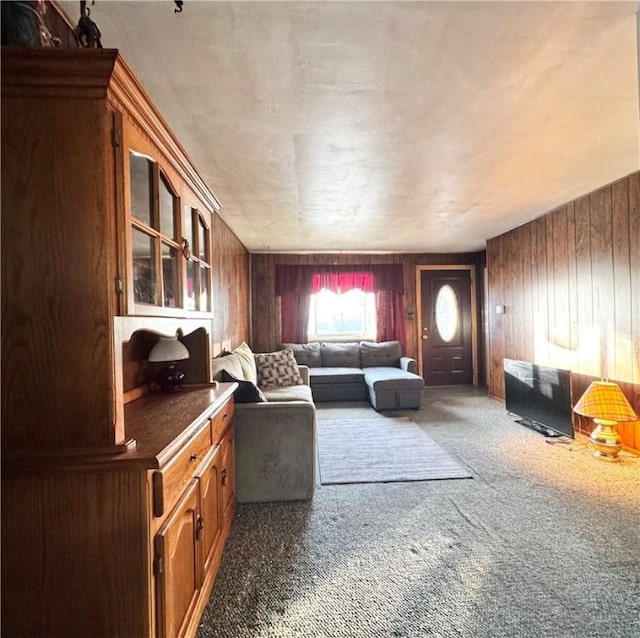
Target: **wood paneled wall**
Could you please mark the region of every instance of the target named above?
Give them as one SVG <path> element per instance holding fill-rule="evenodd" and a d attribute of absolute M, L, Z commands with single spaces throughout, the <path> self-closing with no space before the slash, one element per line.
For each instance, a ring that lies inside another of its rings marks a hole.
<path fill-rule="evenodd" d="M 232 349 L 243 341 L 250 342 L 250 259 L 248 251 L 219 215 L 215 214 L 213 225 L 213 295 L 212 302 L 213 314 L 212 337 L 213 350 L 212 355 L 217 355 L 224 349 Z"/>
<path fill-rule="evenodd" d="M 635 173 L 558 208 L 535 220 L 489 241 L 487 247 L 489 343 L 489 391 L 492 396 L 504 398 L 503 358 L 513 358 L 572 370 L 574 403 L 594 378 L 604 377 L 618 382 L 636 411 L 640 412 L 640 173 Z M 620 424 L 618 428 L 627 447 L 640 450 L 640 422 L 633 424 Z M 575 425 L 587 432 L 592 429 L 591 421 L 579 417 Z M 497 305 L 507 306 L 505 314 L 496 314 Z"/>
<path fill-rule="evenodd" d="M 251 345 L 255 352 L 266 352 L 276 350 L 281 343 L 281 327 L 280 300 L 275 295 L 275 267 L 279 264 L 323 265 L 327 264 L 348 265 L 391 263 L 401 263 L 403 267 L 406 311 L 414 314 L 414 319 L 406 319 L 407 355 L 417 359 L 418 353 L 418 338 L 416 288 L 416 267 L 420 265 L 461 265 L 472 264 L 478 266 L 478 298 L 482 300 L 483 288 L 482 270 L 485 260 L 485 253 L 436 254 L 287 254 L 259 253 L 251 254 L 252 292 L 252 328 Z M 479 382 L 484 384 L 484 364 L 482 358 L 479 364 L 480 375 Z M 481 342 L 479 351 L 485 351 Z M 477 307 L 481 309 L 483 304 L 479 302 Z M 477 325 L 483 325 L 480 318 Z"/>

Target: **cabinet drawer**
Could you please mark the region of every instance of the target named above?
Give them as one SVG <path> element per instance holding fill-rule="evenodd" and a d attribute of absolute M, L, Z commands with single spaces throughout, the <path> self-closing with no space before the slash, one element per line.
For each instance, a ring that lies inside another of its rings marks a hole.
<path fill-rule="evenodd" d="M 230 424 L 231 424 L 234 411 L 234 403 L 231 398 L 212 418 L 212 441 L 215 445 L 221 440 L 224 433 Z"/>
<path fill-rule="evenodd" d="M 169 511 L 178 500 L 190 478 L 192 478 L 201 462 L 211 447 L 211 430 L 209 419 L 206 426 L 202 428 L 164 468 L 153 473 L 153 515 L 157 517 L 162 516 L 164 512 Z"/>

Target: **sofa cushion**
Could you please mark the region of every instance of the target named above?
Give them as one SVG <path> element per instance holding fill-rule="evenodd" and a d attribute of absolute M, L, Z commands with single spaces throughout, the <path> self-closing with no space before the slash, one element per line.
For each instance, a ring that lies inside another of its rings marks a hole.
<path fill-rule="evenodd" d="M 258 384 L 260 387 L 289 386 L 303 383 L 298 367 L 291 348 L 286 348 L 280 351 L 269 353 L 256 353 L 254 356 L 257 368 Z"/>
<path fill-rule="evenodd" d="M 257 375 L 257 368 L 253 353 L 246 342 L 242 342 L 238 347 L 234 349 L 232 354 L 238 355 L 243 373 L 243 378 L 255 384 L 258 384 Z"/>
<path fill-rule="evenodd" d="M 264 391 L 264 395 L 268 402 L 280 402 L 301 401 L 312 402 L 313 400 L 311 389 L 308 385 L 291 385 L 293 386 L 281 387 L 276 387 L 266 388 Z"/>
<path fill-rule="evenodd" d="M 340 383 L 364 383 L 364 373 L 360 368 L 344 367 L 322 367 L 320 368 L 310 368 L 310 382 L 312 386 Z"/>
<path fill-rule="evenodd" d="M 266 402 L 267 399 L 260 389 L 253 383 L 237 377 L 230 373 L 226 369 L 222 369 L 221 374 L 221 380 L 224 382 L 234 382 L 238 383 L 238 387 L 234 392 L 234 401 L 237 403 L 255 403 Z"/>
<path fill-rule="evenodd" d="M 389 367 L 371 367 L 364 370 L 365 385 L 377 391 L 388 390 L 421 390 L 424 386 L 424 382 L 423 378 L 415 374 L 397 368 Z"/>
<path fill-rule="evenodd" d="M 362 368 L 373 367 L 400 367 L 401 349 L 401 345 L 399 341 L 388 341 L 379 343 L 369 342 L 360 342 L 360 355 Z"/>
<path fill-rule="evenodd" d="M 358 343 L 338 343 L 322 342 L 321 347 L 322 367 L 345 367 L 360 368 L 360 348 Z"/>
<path fill-rule="evenodd" d="M 322 364 L 320 348 L 320 342 L 312 342 L 310 343 L 302 344 L 286 343 L 281 346 L 284 348 L 291 348 L 297 363 L 300 365 L 305 365 L 311 367 L 321 366 Z"/>
<path fill-rule="evenodd" d="M 236 378 L 241 379 L 245 379 L 244 373 L 242 367 L 240 358 L 237 354 L 229 353 L 224 353 L 212 359 L 212 375 L 214 379 L 222 381 L 222 372 L 225 370 Z"/>

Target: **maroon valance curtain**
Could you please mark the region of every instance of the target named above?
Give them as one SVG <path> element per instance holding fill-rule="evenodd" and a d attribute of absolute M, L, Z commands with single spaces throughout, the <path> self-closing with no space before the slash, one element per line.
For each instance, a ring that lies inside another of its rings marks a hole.
<path fill-rule="evenodd" d="M 404 294 L 403 272 L 401 264 L 374 264 L 363 266 L 305 265 L 276 265 L 275 292 L 278 297 L 288 293 L 294 293 L 306 295 L 312 294 L 324 288 L 337 292 L 344 292 L 353 288 L 360 288 L 366 292 L 377 292 L 381 290 L 391 290 Z"/>
<path fill-rule="evenodd" d="M 319 266 L 297 265 L 277 265 L 275 287 L 277 296 L 281 297 L 282 342 L 306 343 L 308 339 L 307 329 L 309 318 L 310 295 L 325 288 L 335 292 L 344 292 L 356 288 L 376 293 L 377 341 L 399 340 L 402 345 L 402 351 L 406 353 L 405 309 L 404 298 L 403 272 L 401 264 L 376 264 L 364 266 Z"/>
<path fill-rule="evenodd" d="M 316 293 L 323 289 L 327 289 L 334 292 L 346 292 L 353 289 L 360 289 L 368 293 L 375 292 L 374 285 L 374 278 L 371 272 L 315 272 L 312 277 L 312 293 Z"/>

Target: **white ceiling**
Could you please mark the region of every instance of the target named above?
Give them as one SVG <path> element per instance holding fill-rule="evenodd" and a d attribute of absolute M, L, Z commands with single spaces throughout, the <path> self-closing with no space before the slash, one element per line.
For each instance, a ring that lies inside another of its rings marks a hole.
<path fill-rule="evenodd" d="M 101 29 L 103 46 L 119 49 L 189 153 L 199 172 L 223 205 L 221 216 L 250 251 L 337 252 L 459 252 L 483 249 L 486 240 L 534 218 L 560 204 L 639 169 L 639 131 L 636 2 L 222 2 L 185 0 L 182 13 L 175 13 L 171 0 L 113 2 L 97 0 L 90 14 Z M 78 20 L 79 2 L 61 2 L 74 22 Z"/>

